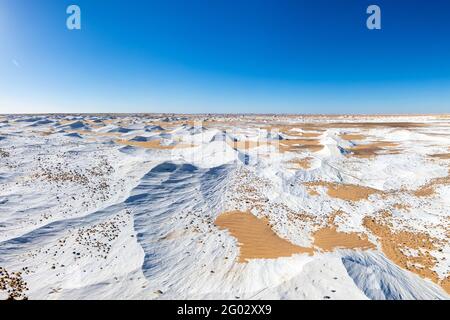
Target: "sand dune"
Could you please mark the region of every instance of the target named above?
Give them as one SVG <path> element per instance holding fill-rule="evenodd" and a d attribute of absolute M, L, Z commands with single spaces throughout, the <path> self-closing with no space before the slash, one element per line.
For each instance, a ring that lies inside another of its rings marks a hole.
<path fill-rule="evenodd" d="M 450 118 L 439 115 L 245 115 L 80 114 L 76 115 L 3 115 L 0 121 L 0 299 L 239 299 L 448 299 L 450 290 L 450 187 L 449 172 Z"/>

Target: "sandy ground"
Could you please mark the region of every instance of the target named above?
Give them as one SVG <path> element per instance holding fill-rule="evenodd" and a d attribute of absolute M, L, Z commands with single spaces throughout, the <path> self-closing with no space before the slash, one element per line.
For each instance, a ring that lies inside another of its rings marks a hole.
<path fill-rule="evenodd" d="M 239 262 L 246 262 L 251 259 L 266 259 L 290 256 L 294 254 L 305 253 L 312 254 L 312 249 L 294 245 L 286 240 L 281 238 L 275 233 L 271 229 L 267 220 L 263 219 L 259 219 L 252 214 L 247 212 L 232 211 L 220 214 L 214 223 L 221 229 L 225 228 L 237 239 L 240 249 Z"/>
<path fill-rule="evenodd" d="M 366 201 L 370 195 L 378 194 L 382 192 L 373 188 L 356 185 L 348 184 L 342 184 L 317 181 L 319 182 L 308 182 L 304 184 L 310 188 L 325 187 L 327 191 L 327 195 L 333 198 L 335 198 L 350 201 L 357 201 L 365 199 Z"/>
<path fill-rule="evenodd" d="M 100 115 L 4 115 L 0 128 L 0 298 L 29 299 L 215 299 L 264 298 L 281 299 L 449 299 L 450 280 L 450 124 L 448 115 L 335 115 L 171 115 L 159 114 L 137 115 Z"/>

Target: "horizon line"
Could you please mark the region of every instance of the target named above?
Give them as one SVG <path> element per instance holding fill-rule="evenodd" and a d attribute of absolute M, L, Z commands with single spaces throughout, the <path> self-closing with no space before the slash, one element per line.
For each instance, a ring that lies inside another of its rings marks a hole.
<path fill-rule="evenodd" d="M 235 113 L 215 113 L 217 112 L 207 113 L 202 112 L 196 113 L 187 113 L 165 112 L 82 112 L 78 113 L 74 112 L 54 112 L 32 113 L 24 113 L 18 112 L 16 113 L 0 113 L 0 116 L 31 115 L 39 116 L 50 115 L 65 115 L 67 116 L 72 115 L 76 116 L 89 115 L 169 115 L 174 116 L 178 115 L 185 116 L 225 116 L 229 115 L 252 116 L 450 116 L 450 113 L 432 113 L 434 112 L 426 113 L 247 113 L 243 112 Z"/>

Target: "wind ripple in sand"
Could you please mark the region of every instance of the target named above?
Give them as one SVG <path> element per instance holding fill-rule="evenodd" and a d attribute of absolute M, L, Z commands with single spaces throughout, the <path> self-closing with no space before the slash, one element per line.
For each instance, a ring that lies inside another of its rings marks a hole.
<path fill-rule="evenodd" d="M 176 291 L 178 287 L 189 287 L 190 283 L 201 281 L 201 277 L 209 275 L 209 271 L 198 278 L 203 265 L 210 265 L 214 246 L 208 245 L 208 241 L 214 241 L 215 237 L 210 237 L 213 220 L 207 213 L 220 208 L 221 193 L 222 184 L 233 167 L 228 165 L 208 169 L 204 169 L 188 164 L 178 164 L 166 162 L 155 167 L 143 177 L 140 183 L 132 192 L 130 197 L 124 202 L 134 215 L 134 227 L 137 233 L 138 241 L 146 254 L 142 268 L 145 276 L 154 284 L 156 289 L 165 292 L 169 286 Z M 173 268 L 166 267 L 171 264 Z M 208 282 L 208 277 L 203 280 Z"/>
<path fill-rule="evenodd" d="M 272 231 L 267 220 L 259 219 L 252 214 L 247 212 L 232 211 L 220 214 L 215 221 L 216 225 L 221 229 L 225 229 L 229 230 L 230 234 L 236 238 L 240 249 L 239 262 L 247 262 L 251 259 L 273 259 L 281 257 L 288 257 L 294 254 L 299 254 L 303 253 L 312 254 L 313 250 L 310 248 L 306 248 L 295 245 L 286 240 L 281 238 Z"/>

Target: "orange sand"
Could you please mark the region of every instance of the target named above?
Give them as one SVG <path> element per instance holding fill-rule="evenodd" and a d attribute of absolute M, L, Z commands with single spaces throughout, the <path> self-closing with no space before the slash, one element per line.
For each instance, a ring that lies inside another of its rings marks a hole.
<path fill-rule="evenodd" d="M 450 159 L 450 153 L 446 153 L 442 154 L 434 154 L 430 156 L 434 158 L 445 159 Z"/>
<path fill-rule="evenodd" d="M 450 169 L 449 172 L 447 176 L 433 179 L 429 182 L 413 192 L 413 194 L 417 197 L 429 197 L 434 195 L 435 193 L 435 187 L 439 186 L 440 185 L 445 185 L 450 183 Z"/>
<path fill-rule="evenodd" d="M 275 234 L 265 219 L 260 219 L 248 212 L 233 211 L 220 214 L 215 222 L 219 229 L 227 229 L 233 237 L 237 239 L 240 250 L 239 262 L 244 263 L 251 259 L 273 259 L 281 257 L 288 257 L 297 254 L 306 253 L 310 255 L 314 252 L 311 248 L 306 248 L 295 245 Z"/>
<path fill-rule="evenodd" d="M 366 144 L 357 145 L 349 149 L 352 153 L 348 156 L 352 156 L 362 158 L 371 158 L 376 156 L 380 154 L 384 154 L 388 153 L 393 154 L 396 150 L 391 149 L 399 145 L 396 143 L 384 141 L 378 142 L 373 142 Z"/>
<path fill-rule="evenodd" d="M 312 152 L 316 152 L 321 150 L 323 149 L 323 145 L 321 145 L 319 140 L 313 139 L 291 139 L 287 140 L 281 140 L 279 145 L 280 151 L 281 152 L 294 152 L 299 151 L 308 150 Z"/>
<path fill-rule="evenodd" d="M 344 249 L 371 249 L 375 248 L 374 244 L 368 241 L 367 235 L 360 234 L 353 232 L 348 233 L 346 232 L 339 232 L 336 227 L 335 220 L 336 217 L 343 214 L 343 211 L 336 211 L 328 217 L 327 226 L 320 229 L 313 234 L 314 242 L 314 246 L 320 248 L 325 251 L 332 251 L 339 248 Z"/>
<path fill-rule="evenodd" d="M 311 160 L 313 160 L 313 158 L 309 157 L 306 158 L 298 159 L 291 160 L 290 163 L 296 165 L 298 168 L 305 169 L 305 170 L 310 168 L 311 166 Z"/>
<path fill-rule="evenodd" d="M 370 195 L 380 193 L 382 192 L 378 190 L 368 187 L 361 186 L 357 185 L 347 184 L 342 184 L 327 182 L 320 181 L 316 182 L 308 182 L 304 184 L 310 189 L 318 186 L 322 186 L 327 187 L 327 193 L 330 197 L 344 200 L 349 201 L 354 201 L 367 200 Z"/>
<path fill-rule="evenodd" d="M 366 217 L 363 221 L 363 226 L 365 227 L 378 237 L 383 251 L 388 258 L 401 267 L 417 274 L 422 277 L 430 279 L 444 288 L 450 294 L 450 284 L 449 277 L 441 280 L 433 269 L 436 263 L 436 259 L 430 253 L 431 250 L 437 249 L 438 242 L 426 234 L 420 232 L 400 231 L 394 232 L 390 223 L 382 220 L 388 219 L 390 215 L 386 215 L 377 219 Z M 413 249 L 418 250 L 418 254 L 414 256 L 405 254 L 407 249 Z"/>
<path fill-rule="evenodd" d="M 318 247 L 326 251 L 332 251 L 339 248 L 350 249 L 370 249 L 375 248 L 374 244 L 373 244 L 368 240 L 366 235 L 361 235 L 357 233 L 352 233 L 338 232 L 335 226 L 331 226 L 320 229 L 313 234 L 314 240 L 314 246 Z"/>

